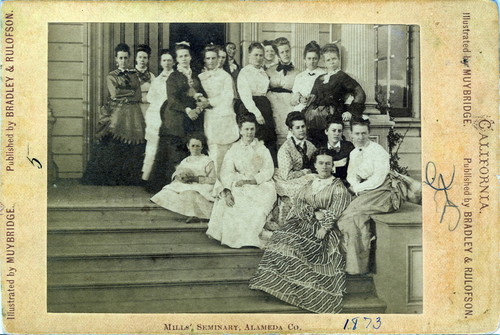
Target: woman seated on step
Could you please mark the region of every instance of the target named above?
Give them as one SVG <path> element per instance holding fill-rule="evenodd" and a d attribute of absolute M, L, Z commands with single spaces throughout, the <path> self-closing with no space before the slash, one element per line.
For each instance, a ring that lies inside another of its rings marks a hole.
<path fill-rule="evenodd" d="M 213 187 L 216 180 L 214 162 L 207 156 L 202 154 L 203 144 L 202 136 L 190 135 L 187 145 L 190 155 L 182 161 L 177 167 L 172 177 L 173 181 L 152 197 L 151 200 L 161 206 L 171 211 L 179 213 L 189 217 L 186 221 L 188 223 L 199 221 L 199 219 L 209 219 L 211 214 L 214 200 L 212 196 Z"/>
<path fill-rule="evenodd" d="M 278 216 L 273 219 L 277 222 L 278 226 L 282 226 L 287 215 L 290 210 L 294 197 L 303 186 L 314 177 L 312 174 L 313 163 L 311 159 L 316 150 L 316 146 L 306 139 L 307 131 L 306 123 L 304 114 L 295 110 L 287 115 L 285 123 L 290 133 L 289 137 L 278 150 L 278 167 L 276 170 L 274 178 L 276 185 L 276 191 L 279 196 L 278 203 Z"/>
<path fill-rule="evenodd" d="M 263 247 L 265 243 L 261 238 L 266 219 L 273 207 L 277 197 L 273 180 L 274 166 L 271 154 L 262 141 L 257 140 L 255 136 L 257 123 L 256 116 L 248 112 L 238 117 L 238 125 L 241 138 L 231 146 L 224 158 L 219 176 L 220 184 L 216 192 L 219 196 L 215 203 L 213 212 L 208 225 L 207 235 L 232 248 L 239 248 L 246 246 Z"/>
<path fill-rule="evenodd" d="M 294 204 L 284 226 L 273 233 L 270 241 L 267 245 L 262 259 L 255 275 L 250 281 L 250 288 L 264 291 L 284 301 L 304 309 L 318 313 L 340 313 L 345 287 L 344 259 L 340 249 L 339 233 L 336 224 L 343 210 L 347 207 L 351 200 L 351 196 L 341 180 L 332 176 L 333 159 L 328 150 L 321 148 L 315 155 L 313 159 L 315 168 L 317 172 L 312 180 L 302 187 L 295 198 Z"/>
<path fill-rule="evenodd" d="M 342 245 L 346 255 L 346 272 L 353 275 L 358 274 L 364 274 L 369 272 L 369 260 L 371 241 L 375 238 L 371 235 L 369 223 L 371 214 L 386 213 L 398 210 L 403 200 L 418 202 L 418 197 L 421 191 L 420 184 L 412 179 L 390 170 L 390 156 L 382 146 L 369 139 L 370 127 L 368 119 L 360 118 L 351 120 L 351 132 L 352 141 L 355 147 L 350 153 L 347 174 L 347 180 L 350 185 L 349 190 L 356 196 L 339 218 L 338 227 L 342 234 Z"/>

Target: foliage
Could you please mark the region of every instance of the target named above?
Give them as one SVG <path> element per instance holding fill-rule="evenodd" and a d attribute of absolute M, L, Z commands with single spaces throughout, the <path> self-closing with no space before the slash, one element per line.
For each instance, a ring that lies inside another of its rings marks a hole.
<path fill-rule="evenodd" d="M 390 156 L 390 169 L 404 175 L 408 175 L 408 167 L 404 167 L 399 164 L 400 157 L 398 156 L 399 149 L 405 138 L 409 130 L 409 126 L 404 134 L 398 132 L 391 126 L 387 137 L 388 141 L 388 148 Z M 383 89 L 377 85 L 375 99 L 377 103 L 376 108 L 383 114 L 389 114 L 391 121 L 394 121 L 394 117 L 391 116 L 390 100 L 387 100 L 386 95 Z"/>

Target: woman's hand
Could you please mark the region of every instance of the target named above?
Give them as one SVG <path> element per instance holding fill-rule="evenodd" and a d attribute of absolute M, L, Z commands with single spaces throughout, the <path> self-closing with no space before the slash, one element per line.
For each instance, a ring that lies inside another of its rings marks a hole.
<path fill-rule="evenodd" d="M 318 229 L 315 235 L 316 238 L 320 239 L 320 240 L 324 238 L 327 232 L 328 231 L 324 228 L 322 227 Z"/>
<path fill-rule="evenodd" d="M 342 115 L 342 120 L 345 121 L 350 121 L 352 117 L 352 114 L 349 112 L 344 112 Z"/>
<path fill-rule="evenodd" d="M 210 104 L 210 102 L 204 97 L 202 97 L 198 99 L 197 103 L 196 103 L 198 108 L 204 109 L 212 107 Z"/>
<path fill-rule="evenodd" d="M 187 112 L 188 117 L 193 121 L 197 119 L 199 114 L 201 111 L 197 108 L 195 109 L 188 109 Z"/>
<path fill-rule="evenodd" d="M 263 125 L 265 124 L 265 120 L 263 116 L 261 115 L 260 115 L 256 117 L 256 119 L 258 123 L 258 124 Z"/>
<path fill-rule="evenodd" d="M 229 207 L 233 207 L 235 203 L 234 198 L 230 190 L 229 189 L 225 189 L 222 191 L 222 195 L 225 200 L 227 206 Z"/>

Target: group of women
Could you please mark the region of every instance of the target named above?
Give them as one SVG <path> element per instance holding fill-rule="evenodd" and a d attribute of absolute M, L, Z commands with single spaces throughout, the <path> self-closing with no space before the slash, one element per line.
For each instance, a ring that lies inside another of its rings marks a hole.
<path fill-rule="evenodd" d="M 360 85 L 340 69 L 340 51 L 336 45 L 328 44 L 321 48 L 314 40 L 305 46 L 303 55 L 307 69 L 300 73 L 291 62 L 291 45 L 285 37 L 270 42 L 252 43 L 248 49 L 248 65 L 242 68 L 235 60 L 236 46 L 230 42 L 223 48 L 209 44 L 203 51 L 204 68 L 198 73 L 191 64 L 191 50 L 188 42 L 177 43 L 173 54 L 167 50 L 162 50 L 160 61 L 163 71 L 156 77 L 146 68 L 151 50 L 142 44 L 137 49 L 135 70 L 127 69 L 131 49 L 120 43 L 115 50 L 117 68 L 108 75 L 109 100 L 100 112 L 97 135 L 99 140 L 95 147 L 83 178 L 83 183 L 103 185 L 143 185 L 155 195 L 150 199 L 163 207 L 187 216 L 187 222 L 209 219 L 207 235 L 232 248 L 255 247 L 266 249 L 263 258 L 250 284 L 251 288 L 265 291 L 287 302 L 318 313 L 339 313 L 345 288 L 345 274 L 367 273 L 371 238 L 368 222 L 370 214 L 395 210 L 399 205 L 394 174 L 389 172 L 389 155 L 382 147 L 368 139 L 369 125 L 362 117 L 366 95 Z M 343 139 L 344 122 L 351 122 L 353 144 Z M 325 69 L 317 67 L 322 56 Z"/>

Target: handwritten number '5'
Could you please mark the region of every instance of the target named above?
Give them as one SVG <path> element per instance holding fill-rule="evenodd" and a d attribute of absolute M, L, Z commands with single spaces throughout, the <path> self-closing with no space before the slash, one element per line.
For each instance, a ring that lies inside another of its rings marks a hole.
<path fill-rule="evenodd" d="M 28 147 L 28 154 L 27 158 L 33 166 L 35 166 L 39 169 L 43 168 L 41 163 L 37 158 L 30 158 L 29 155 L 29 145 Z"/>

